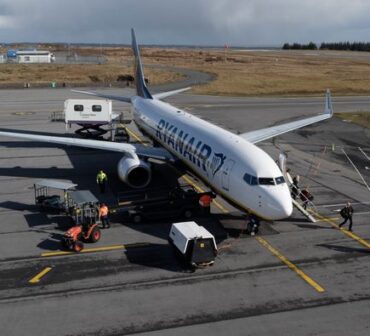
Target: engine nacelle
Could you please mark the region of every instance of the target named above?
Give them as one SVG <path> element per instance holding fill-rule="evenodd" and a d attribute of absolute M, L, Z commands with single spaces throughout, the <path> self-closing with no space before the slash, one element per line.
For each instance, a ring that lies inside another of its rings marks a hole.
<path fill-rule="evenodd" d="M 132 157 L 128 156 L 124 157 L 119 161 L 117 169 L 118 169 L 118 175 L 121 180 L 126 183 L 130 186 L 134 188 L 144 188 L 150 183 L 151 179 L 151 168 L 149 163 L 141 160 L 137 157 Z"/>

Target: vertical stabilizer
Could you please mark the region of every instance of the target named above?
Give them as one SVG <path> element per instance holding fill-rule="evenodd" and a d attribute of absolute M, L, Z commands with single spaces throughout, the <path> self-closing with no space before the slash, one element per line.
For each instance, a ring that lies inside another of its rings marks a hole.
<path fill-rule="evenodd" d="M 145 83 L 145 81 L 142 67 L 139 49 L 136 40 L 135 32 L 134 29 L 131 29 L 132 39 L 132 47 L 134 55 L 134 72 L 136 87 L 137 95 L 141 97 L 149 99 L 153 99 Z"/>

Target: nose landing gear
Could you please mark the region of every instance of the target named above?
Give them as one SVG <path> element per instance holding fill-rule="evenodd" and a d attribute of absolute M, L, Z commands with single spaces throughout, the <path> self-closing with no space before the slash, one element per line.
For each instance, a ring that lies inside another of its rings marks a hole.
<path fill-rule="evenodd" d="M 259 230 L 260 222 L 259 218 L 255 215 L 253 214 L 249 214 L 248 219 L 247 230 L 246 230 L 249 235 L 254 236 L 258 233 Z"/>

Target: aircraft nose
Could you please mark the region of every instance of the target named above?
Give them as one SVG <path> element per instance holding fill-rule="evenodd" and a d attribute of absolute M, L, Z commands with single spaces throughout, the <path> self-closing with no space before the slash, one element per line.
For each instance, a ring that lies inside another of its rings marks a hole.
<path fill-rule="evenodd" d="M 269 201 L 267 205 L 270 211 L 270 216 L 272 220 L 275 220 L 282 219 L 290 217 L 293 211 L 293 206 L 289 190 L 288 188 L 282 190 L 278 190 L 269 194 Z"/>
<path fill-rule="evenodd" d="M 281 218 L 287 218 L 291 216 L 293 211 L 293 206 L 290 196 L 288 200 L 286 200 L 282 201 L 280 205 L 281 211 Z"/>

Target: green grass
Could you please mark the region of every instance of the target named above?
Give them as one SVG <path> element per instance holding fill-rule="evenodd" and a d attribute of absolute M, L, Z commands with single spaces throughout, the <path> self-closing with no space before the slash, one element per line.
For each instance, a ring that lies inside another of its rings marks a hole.
<path fill-rule="evenodd" d="M 354 123 L 367 128 L 370 128 L 370 112 L 354 112 L 352 113 L 335 113 L 335 117 L 336 116 L 343 120 L 350 121 L 353 123 Z"/>

